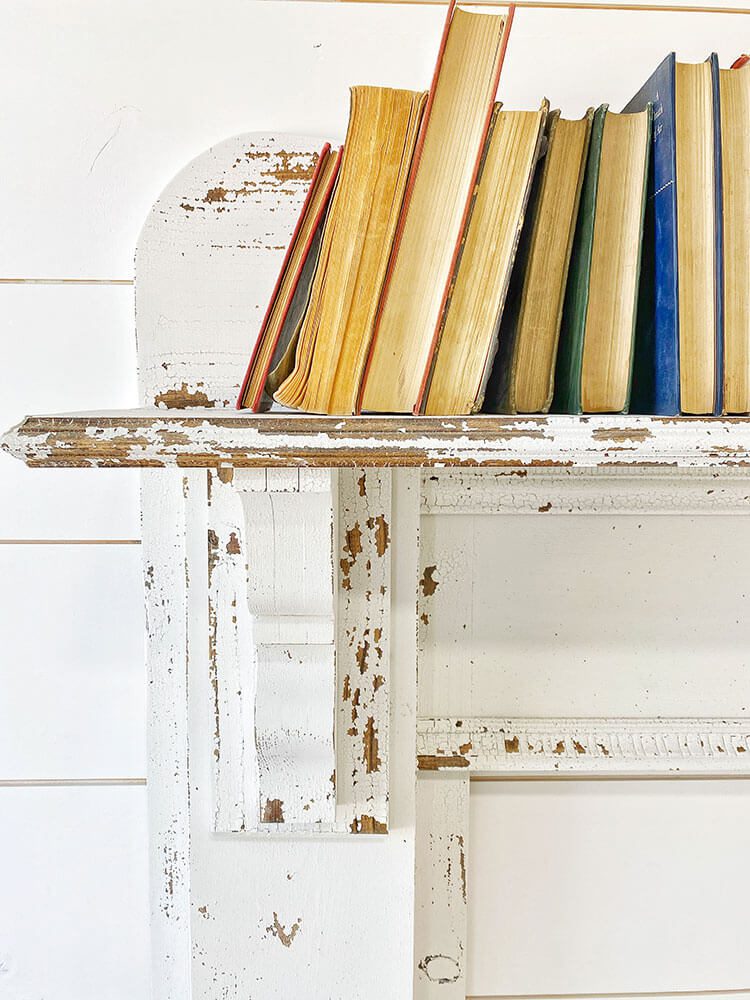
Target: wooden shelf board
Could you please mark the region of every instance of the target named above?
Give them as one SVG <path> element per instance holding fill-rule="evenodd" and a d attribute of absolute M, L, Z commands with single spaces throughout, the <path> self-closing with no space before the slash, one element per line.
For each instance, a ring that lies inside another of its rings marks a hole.
<path fill-rule="evenodd" d="M 28 417 L 2 437 L 2 449 L 33 467 L 335 467 L 339 466 L 404 467 L 475 466 L 486 467 L 598 467 L 635 466 L 721 468 L 750 466 L 750 418 L 664 418 L 622 415 L 513 417 L 485 415 L 449 418 L 392 416 L 334 417 L 293 414 L 258 414 L 212 409 L 168 410 L 155 408 Z"/>

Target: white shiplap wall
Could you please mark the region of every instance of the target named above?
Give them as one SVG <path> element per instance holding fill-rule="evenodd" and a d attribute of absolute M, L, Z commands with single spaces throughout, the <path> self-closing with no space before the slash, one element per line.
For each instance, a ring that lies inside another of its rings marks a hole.
<path fill-rule="evenodd" d="M 0 242 L 0 424 L 5 428 L 25 413 L 135 405 L 132 254 L 143 218 L 161 189 L 185 162 L 214 142 L 241 131 L 270 128 L 336 137 L 345 129 L 349 84 L 370 82 L 409 87 L 427 86 L 443 16 L 443 7 L 199 0 L 6 0 L 0 11 L 0 175 L 3 179 L 3 238 Z M 2 455 L 0 464 L 0 628 L 3 634 L 0 694 L 0 995 L 15 1000 L 140 1000 L 148 995 L 143 648 L 136 477 L 125 471 L 30 472 Z M 671 44 L 686 58 L 702 59 L 711 46 L 719 49 L 724 64 L 748 43 L 735 16 L 575 13 L 520 11 L 502 85 L 509 106 L 534 106 L 545 92 L 572 116 L 600 99 L 621 105 Z M 529 832 L 519 812 L 516 835 L 502 844 L 511 871 L 516 847 Z M 557 814 L 542 795 L 529 822 Z M 527 891 L 544 899 L 543 883 L 533 881 Z M 503 807 L 488 800 L 477 811 Z"/>

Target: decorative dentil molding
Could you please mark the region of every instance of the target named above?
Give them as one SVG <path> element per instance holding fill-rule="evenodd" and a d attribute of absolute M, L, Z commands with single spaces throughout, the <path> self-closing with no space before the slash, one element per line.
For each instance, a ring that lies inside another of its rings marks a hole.
<path fill-rule="evenodd" d="M 417 741 L 418 766 L 421 771 L 461 770 L 467 773 L 494 776 L 520 775 L 631 776 L 750 775 L 750 719 L 640 719 L 636 718 L 546 719 L 525 719 L 456 718 L 452 719 L 419 719 Z"/>

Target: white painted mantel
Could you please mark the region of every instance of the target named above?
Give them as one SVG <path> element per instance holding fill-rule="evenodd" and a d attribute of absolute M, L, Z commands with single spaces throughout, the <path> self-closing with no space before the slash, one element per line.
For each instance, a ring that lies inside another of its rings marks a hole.
<path fill-rule="evenodd" d="M 348 419 L 235 414 L 230 409 L 321 140 L 302 135 L 248 134 L 223 142 L 198 157 L 173 180 L 150 212 L 137 250 L 136 301 L 141 411 L 29 418 L 5 436 L 2 447 L 34 466 L 142 466 L 143 546 L 149 680 L 149 799 L 154 997 L 158 1000 L 289 1000 L 464 999 L 467 993 L 468 803 L 472 776 L 733 776 L 750 774 L 750 720 L 680 713 L 505 715 L 508 662 L 479 666 L 470 657 L 501 618 L 492 606 L 508 595 L 501 572 L 491 573 L 461 533 L 468 524 L 490 533 L 517 513 L 547 525 L 547 515 L 628 518 L 747 514 L 750 503 L 750 424 L 745 420 L 653 420 L 645 417 L 559 418 Z"/>

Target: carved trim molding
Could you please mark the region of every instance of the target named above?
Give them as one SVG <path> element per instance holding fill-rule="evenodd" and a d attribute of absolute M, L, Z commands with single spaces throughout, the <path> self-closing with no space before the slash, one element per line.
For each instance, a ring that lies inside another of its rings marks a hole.
<path fill-rule="evenodd" d="M 747 418 L 663 418 L 639 416 L 566 416 L 502 417 L 486 415 L 452 418 L 422 417 L 361 417 L 342 418 L 284 413 L 252 414 L 197 409 L 177 411 L 149 409 L 104 413 L 28 417 L 2 437 L 2 449 L 34 467 L 276 467 L 398 467 L 619 468 L 650 467 L 745 469 L 750 466 L 750 437 Z"/>
<path fill-rule="evenodd" d="M 462 771 L 472 774 L 499 775 L 555 775 L 565 773 L 576 775 L 686 775 L 750 775 L 750 719 L 495 719 L 483 718 L 455 719 L 419 719 L 417 734 L 417 762 L 420 771 Z"/>
<path fill-rule="evenodd" d="M 422 514 L 475 514 L 486 513 L 509 514 L 583 514 L 600 513 L 612 515 L 633 514 L 750 514 L 750 477 L 745 470 L 723 470 L 720 474 L 704 471 L 685 472 L 681 470 L 632 468 L 627 470 L 587 469 L 429 470 L 422 471 Z"/>

